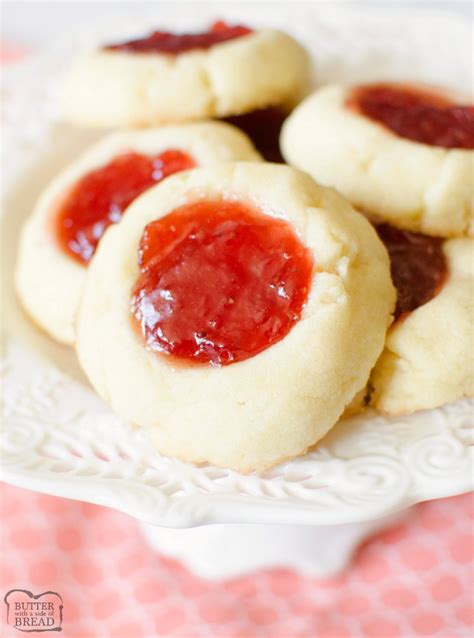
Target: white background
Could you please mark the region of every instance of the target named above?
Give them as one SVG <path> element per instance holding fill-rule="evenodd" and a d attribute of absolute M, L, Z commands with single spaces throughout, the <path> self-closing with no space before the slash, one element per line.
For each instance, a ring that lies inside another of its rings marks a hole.
<path fill-rule="evenodd" d="M 178 1 L 170 2 L 128 2 L 106 1 L 71 1 L 65 0 L 54 2 L 8 0 L 2 2 L 2 22 L 1 26 L 2 40 L 7 43 L 36 48 L 46 46 L 59 36 L 73 35 L 97 20 L 101 21 L 114 20 L 128 15 L 136 17 L 145 9 L 149 11 L 151 6 L 156 8 L 156 24 L 159 29 L 160 14 L 164 14 L 170 6 L 176 7 Z M 407 0 L 403 2 L 394 2 L 387 0 L 368 2 L 351 0 L 338 3 L 366 6 L 377 6 L 381 12 L 386 7 L 414 7 L 427 10 L 452 11 L 472 19 L 473 11 L 473 3 L 468 0 L 437 1 L 433 0 Z M 181 2 L 185 13 L 195 12 L 199 17 L 199 2 Z M 305 2 L 304 4 L 337 4 L 338 0 Z M 204 4 L 215 5 L 215 15 L 219 18 L 219 7 L 223 5 L 222 1 Z M 254 5 L 267 3 L 262 1 L 248 3 Z M 274 10 L 278 3 L 273 3 L 270 10 Z M 296 0 L 292 0 L 292 4 L 297 4 Z"/>

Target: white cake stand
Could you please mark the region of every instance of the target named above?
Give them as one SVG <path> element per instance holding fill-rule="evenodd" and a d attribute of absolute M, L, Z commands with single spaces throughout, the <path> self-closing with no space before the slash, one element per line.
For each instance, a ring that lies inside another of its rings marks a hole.
<path fill-rule="evenodd" d="M 21 487 L 109 506 L 130 514 L 142 522 L 145 536 L 159 551 L 181 560 L 197 573 L 208 578 L 227 578 L 262 567 L 289 567 L 317 576 L 331 575 L 344 567 L 359 542 L 420 501 L 462 493 L 473 488 L 473 403 L 465 400 L 436 410 L 390 420 L 371 414 L 349 419 L 338 424 L 316 449 L 263 475 L 244 475 L 210 466 L 194 467 L 152 452 L 145 434 L 120 421 L 93 393 L 79 369 L 73 352 L 52 342 L 28 321 L 18 304 L 12 289 L 12 274 L 20 225 L 31 210 L 35 199 L 48 180 L 99 134 L 75 130 L 55 122 L 55 95 L 62 70 L 78 43 L 64 41 L 47 53 L 6 74 L 4 86 L 5 171 L 9 188 L 3 215 L 3 289 L 7 338 L 2 366 L 4 393 L 2 446 L 3 480 Z M 319 81 L 384 78 L 419 79 L 460 89 L 469 85 L 470 27 L 449 14 L 435 14 L 354 9 L 340 6 L 300 5 L 274 8 L 270 3 L 256 7 L 220 5 L 217 16 L 253 25 L 268 24 L 290 30 L 313 51 Z M 199 6 L 196 16 L 168 5 L 165 21 L 160 13 L 160 26 L 184 30 L 206 24 L 217 15 L 212 7 Z M 137 34 L 156 26 L 156 19 L 141 14 L 141 25 L 132 25 L 129 16 L 115 29 L 97 27 L 93 40 Z"/>

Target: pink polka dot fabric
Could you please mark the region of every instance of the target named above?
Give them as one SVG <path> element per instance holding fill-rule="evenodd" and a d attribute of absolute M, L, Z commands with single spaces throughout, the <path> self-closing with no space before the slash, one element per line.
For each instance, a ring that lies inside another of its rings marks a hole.
<path fill-rule="evenodd" d="M 84 503 L 44 495 L 3 485 L 0 490 L 2 527 L 0 584 L 2 597 L 12 588 L 28 589 L 36 594 L 49 589 L 58 592 L 64 600 L 63 636 L 82 638 L 218 637 L 235 638 L 269 637 L 274 638 L 410 638 L 429 636 L 440 638 L 471 637 L 474 625 L 472 601 L 474 500 L 466 495 L 419 505 L 407 521 L 377 536 L 360 548 L 351 568 L 344 574 L 328 580 L 316 580 L 285 570 L 270 570 L 220 583 L 207 582 L 196 577 L 179 564 L 156 553 L 148 547 L 135 520 L 115 511 Z M 19 637 L 18 631 L 6 624 L 6 608 L 2 612 L 2 638 Z"/>

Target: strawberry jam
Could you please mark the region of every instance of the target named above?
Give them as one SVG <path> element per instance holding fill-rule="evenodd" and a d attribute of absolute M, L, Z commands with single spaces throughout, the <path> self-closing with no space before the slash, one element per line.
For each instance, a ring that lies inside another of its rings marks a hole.
<path fill-rule="evenodd" d="M 132 152 L 128 152 L 118 155 L 107 164 L 84 175 L 74 186 L 60 206 L 56 219 L 56 235 L 63 250 L 82 264 L 86 264 L 92 257 L 99 241 L 108 226 L 119 221 L 124 211 L 135 198 L 150 187 L 173 173 L 195 167 L 195 162 L 189 155 L 179 150 L 169 149 L 158 155 L 152 157 Z"/>
<path fill-rule="evenodd" d="M 208 31 L 202 33 L 188 34 L 177 34 L 161 31 L 155 31 L 145 37 L 116 44 L 108 45 L 104 47 L 105 49 L 125 52 L 130 53 L 164 53 L 176 55 L 190 51 L 208 49 L 216 45 L 250 34 L 254 31 L 246 26 L 238 25 L 232 26 L 222 21 L 218 21 L 213 24 Z"/>
<path fill-rule="evenodd" d="M 311 253 L 303 245 L 288 222 L 265 215 L 248 203 L 226 200 L 202 200 L 179 207 L 166 216 L 147 225 L 141 239 L 139 250 L 140 272 L 132 296 L 132 320 L 144 339 L 146 346 L 152 350 L 200 364 L 226 365 L 250 358 L 282 339 L 299 320 L 311 286 L 313 263 Z"/>
<path fill-rule="evenodd" d="M 347 105 L 368 117 L 381 123 L 399 136 L 424 144 L 447 148 L 474 149 L 474 107 L 470 105 L 457 105 L 441 95 L 413 87 L 393 84 L 375 84 L 356 87 L 348 98 Z"/>
<path fill-rule="evenodd" d="M 439 293 L 447 278 L 447 266 L 443 251 L 443 239 L 397 229 L 387 224 L 377 224 L 375 227 L 389 254 L 391 262 L 391 273 L 393 282 L 397 291 L 397 302 L 394 315 L 396 320 L 428 302 Z"/>

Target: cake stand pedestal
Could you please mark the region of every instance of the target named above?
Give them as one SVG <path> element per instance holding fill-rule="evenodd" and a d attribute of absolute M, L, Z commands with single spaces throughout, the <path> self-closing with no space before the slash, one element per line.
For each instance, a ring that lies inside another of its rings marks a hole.
<path fill-rule="evenodd" d="M 344 570 L 350 562 L 357 547 L 372 535 L 392 525 L 409 514 L 404 513 L 366 522 L 330 526 L 243 524 L 217 524 L 186 529 L 168 529 L 142 523 L 143 534 L 151 546 L 161 554 L 179 561 L 199 577 L 214 580 L 223 580 L 238 577 L 261 569 L 282 568 L 291 569 L 315 578 L 331 577 Z"/>

